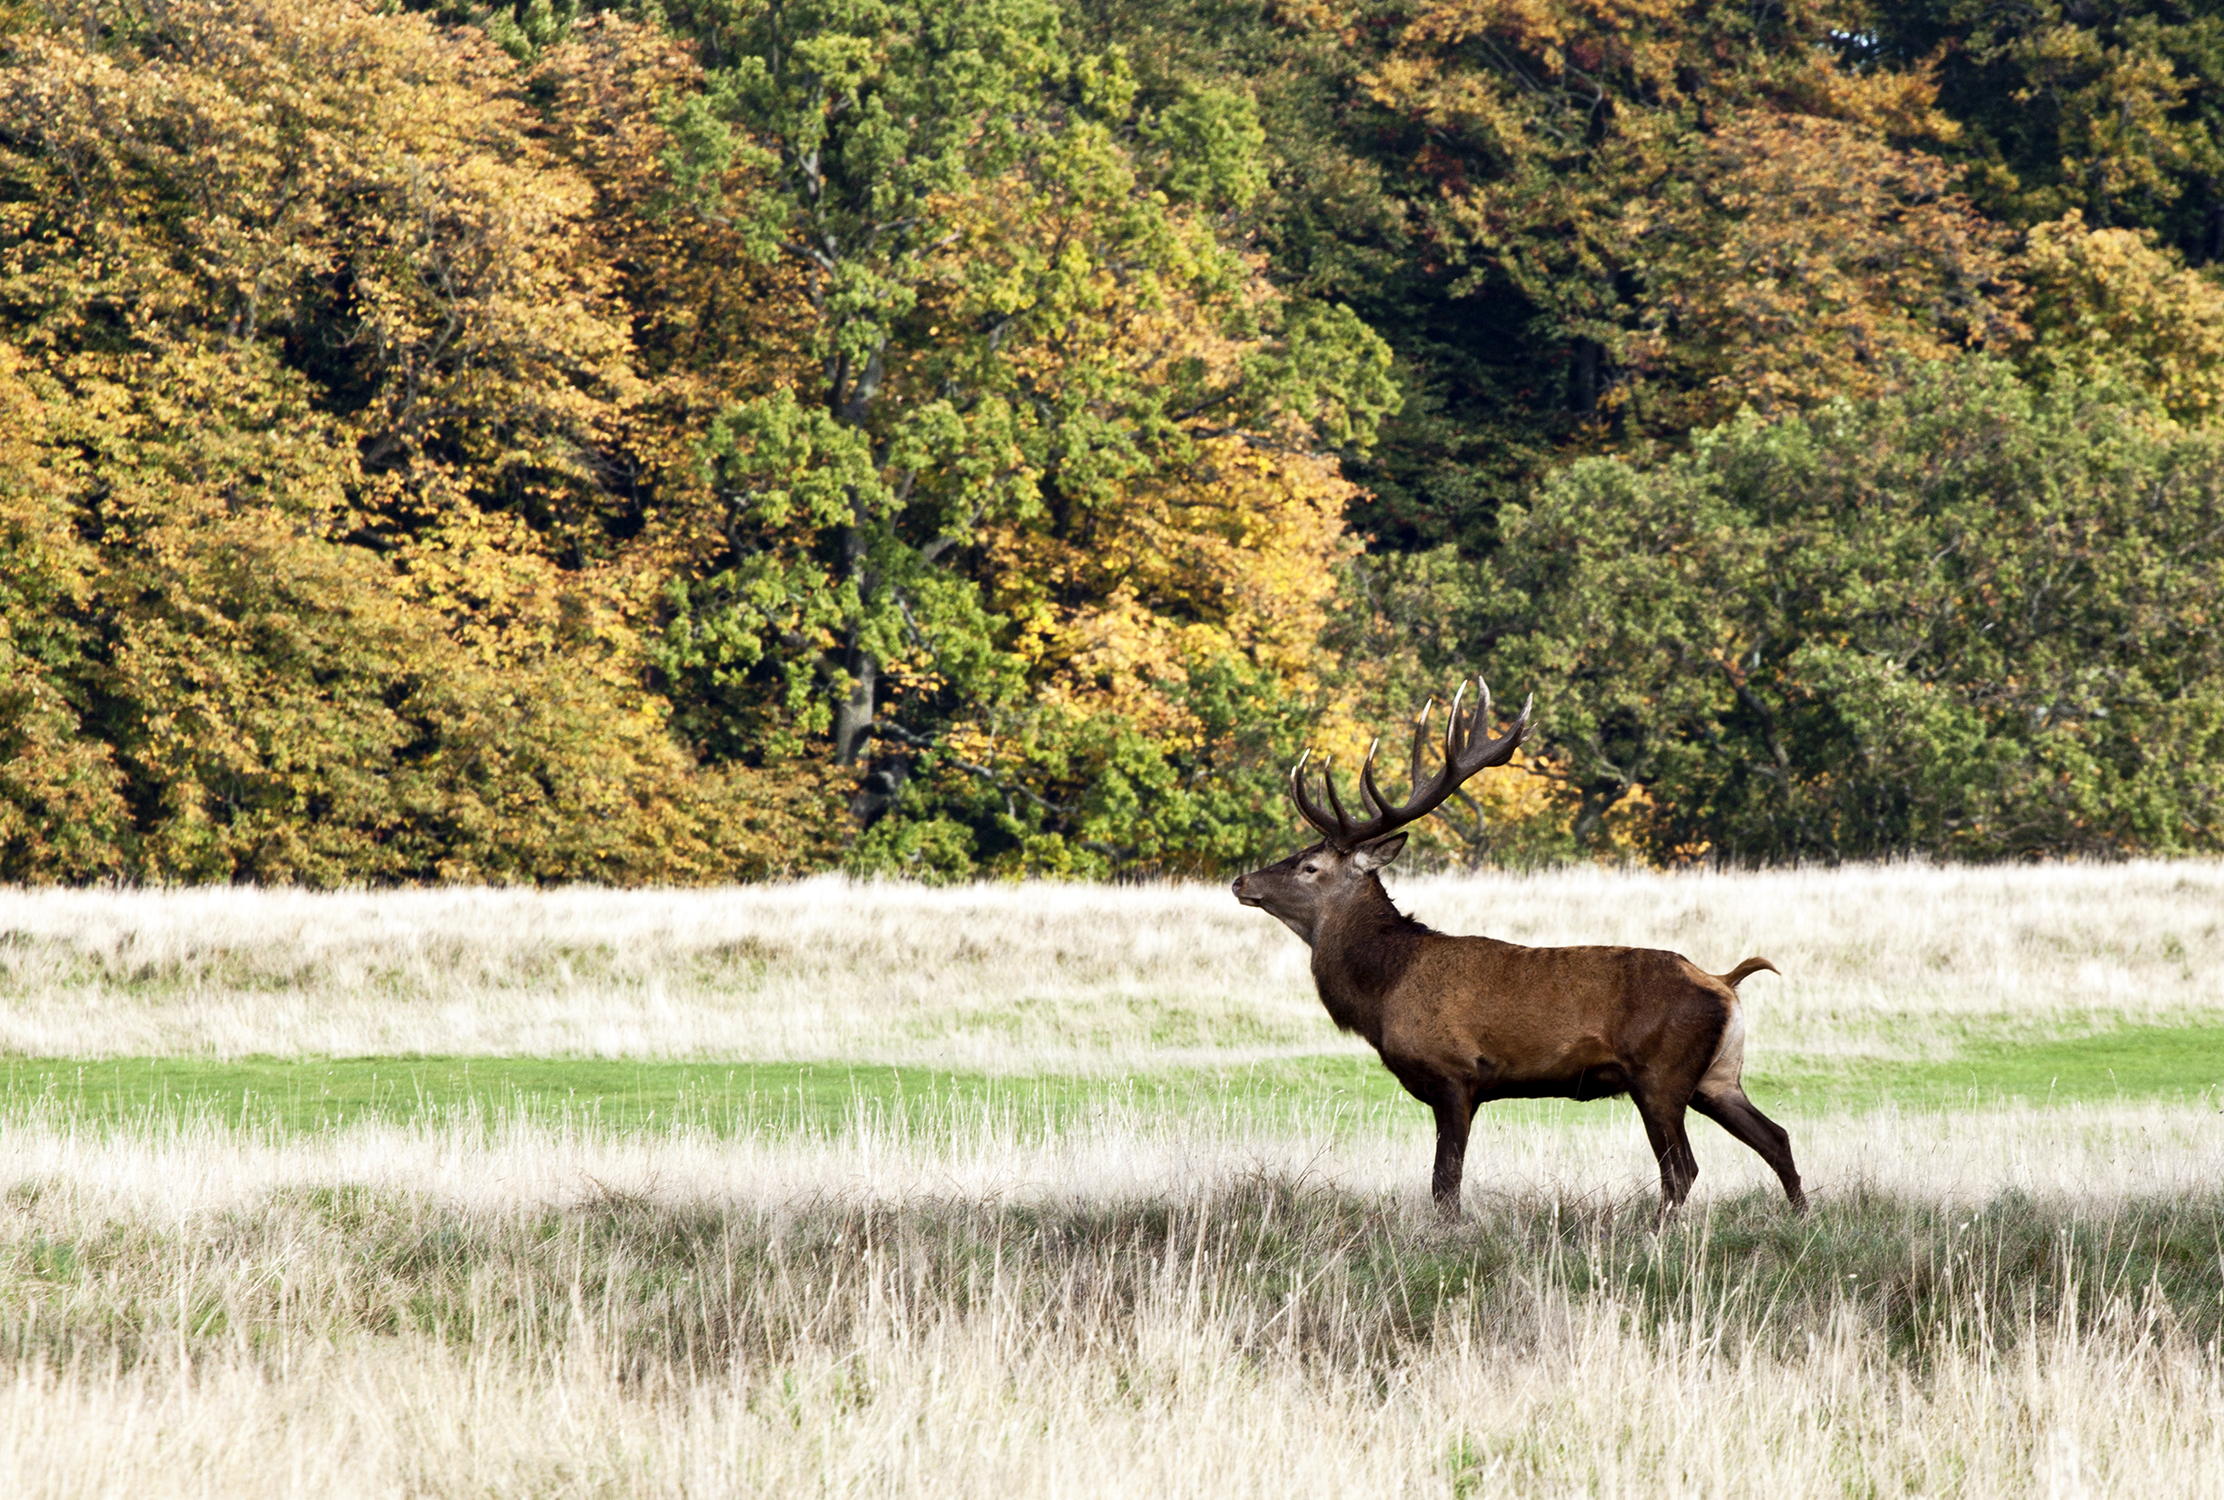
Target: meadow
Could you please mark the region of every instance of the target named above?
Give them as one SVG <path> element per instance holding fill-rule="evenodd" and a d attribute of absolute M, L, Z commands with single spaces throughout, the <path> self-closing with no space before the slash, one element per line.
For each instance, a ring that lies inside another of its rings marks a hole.
<path fill-rule="evenodd" d="M 1785 972 L 1749 979 L 1748 1091 L 1790 1129 L 1816 1208 L 1794 1219 L 1757 1158 L 1695 1121 L 1701 1180 L 1681 1222 L 1652 1235 L 1653 1165 L 1627 1103 L 1494 1105 L 1478 1124 L 1463 1222 L 1440 1226 L 1427 1208 L 1428 1117 L 1319 1012 L 1297 940 L 1217 887 L 786 885 L 712 891 L 0 891 L 0 1493 L 15 1495 L 1349 1494 L 2208 1495 L 2224 1458 L 2224 866 L 2139 865 L 1662 875 L 1592 870 L 1402 880 L 1398 900 L 1434 926 L 1528 941 L 1667 945 L 1718 971 L 1759 952 Z"/>

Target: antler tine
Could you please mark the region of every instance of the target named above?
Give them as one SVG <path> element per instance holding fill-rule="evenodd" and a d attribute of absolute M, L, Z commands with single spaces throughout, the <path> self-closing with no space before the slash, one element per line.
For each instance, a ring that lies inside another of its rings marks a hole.
<path fill-rule="evenodd" d="M 1511 757 L 1528 730 L 1533 702 L 1533 692 L 1525 702 L 1524 706 L 1514 725 L 1503 736 L 1482 742 L 1462 763 L 1462 776 L 1484 769 L 1504 765 Z M 1486 689 L 1485 707 L 1488 702 Z"/>
<path fill-rule="evenodd" d="M 1370 819 L 1389 814 L 1392 806 L 1379 790 L 1374 778 L 1373 767 L 1380 744 L 1378 736 L 1371 742 L 1369 750 L 1363 762 L 1359 779 L 1360 793 L 1364 808 L 1370 813 Z"/>
<path fill-rule="evenodd" d="M 1352 820 L 1341 801 L 1333 775 L 1332 764 L 1324 763 L 1322 771 L 1322 780 L 1337 823 L 1336 838 L 1350 840 L 1353 830 Z M 1368 824 L 1376 820 L 1369 819 Z"/>
<path fill-rule="evenodd" d="M 1305 773 L 1312 753 L 1309 748 L 1302 753 L 1299 761 L 1294 765 L 1290 774 L 1292 797 L 1305 820 L 1326 837 L 1337 837 L 1338 830 L 1327 813 L 1311 800 L 1305 786 Z"/>
<path fill-rule="evenodd" d="M 1439 776 L 1451 775 L 1457 762 L 1458 752 L 1470 731 L 1463 732 L 1461 721 L 1463 704 L 1468 686 L 1467 680 L 1463 678 L 1458 687 L 1448 715 L 1443 748 L 1443 764 Z"/>
<path fill-rule="evenodd" d="M 1424 760 L 1427 747 L 1427 731 L 1435 700 L 1432 694 L 1415 721 L 1409 768 L 1409 796 L 1410 789 L 1421 785 Z"/>
<path fill-rule="evenodd" d="M 1462 775 L 1469 774 L 1480 767 L 1471 761 L 1479 738 L 1486 743 L 1492 708 L 1492 698 L 1487 684 L 1478 677 L 1475 681 L 1478 699 L 1473 711 L 1461 734 L 1457 761 Z M 1463 692 L 1468 684 L 1462 683 Z M 1448 755 L 1448 762 L 1454 758 Z"/>

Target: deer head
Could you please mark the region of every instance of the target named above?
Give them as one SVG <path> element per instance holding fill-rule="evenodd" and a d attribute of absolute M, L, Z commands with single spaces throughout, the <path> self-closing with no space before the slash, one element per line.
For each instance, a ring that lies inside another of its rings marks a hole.
<path fill-rule="evenodd" d="M 1433 697 L 1416 717 L 1410 760 L 1410 795 L 1394 806 L 1375 783 L 1374 766 L 1380 740 L 1373 742 L 1361 767 L 1358 790 L 1364 816 L 1356 819 L 1346 810 L 1326 762 L 1316 769 L 1327 807 L 1313 800 L 1308 785 L 1314 774 L 1309 750 L 1291 770 L 1291 794 L 1302 817 L 1323 836 L 1320 841 L 1273 865 L 1237 878 L 1232 889 L 1240 903 L 1265 909 L 1310 944 L 1314 942 L 1325 914 L 1342 906 L 1364 887 L 1380 888 L 1373 873 L 1394 860 L 1406 844 L 1405 827 L 1430 813 L 1474 774 L 1507 762 L 1529 729 L 1533 696 L 1506 734 L 1490 739 L 1491 694 L 1478 678 L 1476 703 L 1467 706 L 1465 681 L 1456 694 L 1443 735 L 1441 765 L 1433 776 L 1424 776 Z"/>

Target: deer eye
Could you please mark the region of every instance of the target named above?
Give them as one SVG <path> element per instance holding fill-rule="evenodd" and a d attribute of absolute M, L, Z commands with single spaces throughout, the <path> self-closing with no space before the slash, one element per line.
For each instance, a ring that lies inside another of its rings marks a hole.
<path fill-rule="evenodd" d="M 1301 867 L 1301 873 L 1310 875 L 1318 873 L 1319 865 L 1310 863 Z"/>

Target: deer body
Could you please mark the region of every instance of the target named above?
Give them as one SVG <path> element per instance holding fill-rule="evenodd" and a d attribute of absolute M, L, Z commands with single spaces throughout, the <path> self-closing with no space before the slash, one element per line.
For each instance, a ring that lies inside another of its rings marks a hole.
<path fill-rule="evenodd" d="M 1393 810 L 1374 786 L 1370 758 L 1360 785 L 1375 817 L 1354 826 L 1328 786 L 1335 814 L 1321 813 L 1292 774 L 1300 809 L 1328 838 L 1233 883 L 1238 900 L 1272 913 L 1310 945 L 1316 989 L 1332 1021 L 1368 1041 L 1401 1084 L 1435 1113 L 1438 1139 L 1432 1190 L 1440 1210 L 1456 1216 L 1473 1111 L 1491 1099 L 1525 1097 L 1602 1098 L 1627 1092 L 1639 1110 L 1661 1170 L 1663 1221 L 1683 1201 L 1698 1170 L 1682 1125 L 1686 1108 L 1714 1119 L 1771 1164 L 1796 1208 L 1805 1200 L 1786 1134 L 1747 1100 L 1740 1082 L 1745 1027 L 1735 985 L 1768 961 L 1751 958 L 1719 977 L 1666 950 L 1602 946 L 1533 948 L 1491 939 L 1440 934 L 1397 911 L 1375 873 L 1402 850 L 1407 835 L 1394 830 L 1424 814 L 1476 769 L 1504 762 L 1527 727 L 1527 711 L 1506 738 L 1475 748 L 1476 729 L 1487 721 L 1488 692 L 1463 733 L 1457 699 L 1447 734 L 1444 772 L 1424 788 L 1417 731 L 1413 799 Z"/>

